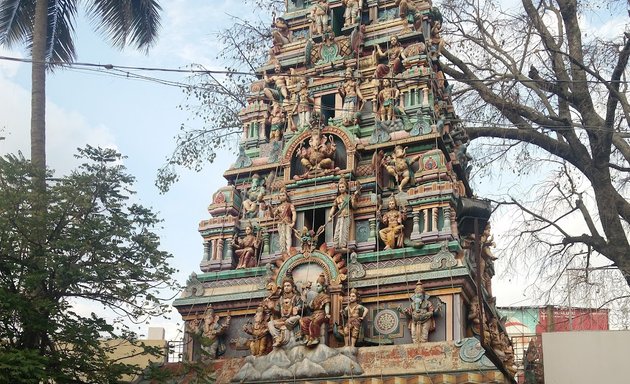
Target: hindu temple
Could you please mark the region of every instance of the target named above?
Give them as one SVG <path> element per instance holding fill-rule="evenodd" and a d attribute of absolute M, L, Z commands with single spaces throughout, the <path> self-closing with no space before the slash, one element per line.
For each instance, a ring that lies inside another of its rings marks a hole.
<path fill-rule="evenodd" d="M 185 359 L 205 363 L 218 383 L 300 382 L 321 383 L 512 383 L 515 372 L 513 348 L 497 311 L 491 285 L 495 260 L 487 203 L 476 200 L 468 182 L 471 156 L 467 154 L 468 138 L 451 102 L 452 85 L 443 75 L 441 57 L 448 36 L 442 36 L 442 16 L 429 0 L 286 0 L 286 13 L 274 18 L 267 63 L 256 71 L 258 80 L 251 84 L 246 107 L 239 113 L 243 128 L 238 156 L 224 174 L 225 186 L 215 192 L 208 206 L 209 215 L 198 224 L 203 246 L 199 270 L 192 273 L 181 296 L 173 302 L 186 324 Z"/>

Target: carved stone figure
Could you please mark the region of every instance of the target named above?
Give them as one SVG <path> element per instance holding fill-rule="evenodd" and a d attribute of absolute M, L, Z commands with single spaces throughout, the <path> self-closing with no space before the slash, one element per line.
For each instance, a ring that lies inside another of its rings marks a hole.
<path fill-rule="evenodd" d="M 351 26 L 358 23 L 360 19 L 360 13 L 362 8 L 363 2 L 362 0 L 343 0 L 343 4 L 345 5 L 344 16 L 344 27 Z"/>
<path fill-rule="evenodd" d="M 353 219 L 353 212 L 357 205 L 358 197 L 360 193 L 360 185 L 352 195 L 349 192 L 349 186 L 347 181 L 343 176 L 338 183 L 338 192 L 330 211 L 329 217 L 329 221 L 332 221 L 335 217 L 333 241 L 335 248 L 340 250 L 347 249 L 348 243 L 350 239 L 350 230 Z"/>
<path fill-rule="evenodd" d="M 247 192 L 247 196 L 243 202 L 243 217 L 248 218 L 253 218 L 258 217 L 261 210 L 261 208 L 264 204 L 263 199 L 265 195 L 266 191 L 264 185 L 264 183 L 261 178 L 257 173 L 252 176 L 251 186 Z"/>
<path fill-rule="evenodd" d="M 307 226 L 303 227 L 301 231 L 294 230 L 301 242 L 301 252 L 305 257 L 309 257 L 315 249 L 317 244 L 318 237 L 323 233 L 325 229 L 325 225 L 321 225 L 317 232 L 306 227 Z"/>
<path fill-rule="evenodd" d="M 297 216 L 295 208 L 293 204 L 289 200 L 288 194 L 285 188 L 282 188 L 279 195 L 280 203 L 274 210 L 274 216 L 278 223 L 278 231 L 280 248 L 280 252 L 288 252 L 292 244 L 292 237 Z"/>
<path fill-rule="evenodd" d="M 489 322 L 488 325 L 490 336 L 490 344 L 493 349 L 495 353 L 499 358 L 503 360 L 505 359 L 505 355 L 504 351 L 506 347 L 501 336 L 498 324 L 498 320 L 494 317 L 492 317 Z"/>
<path fill-rule="evenodd" d="M 198 319 L 191 322 L 189 328 L 189 332 L 201 336 L 201 347 L 204 353 L 208 358 L 215 359 L 220 355 L 224 353 L 226 347 L 224 341 L 220 338 L 227 330 L 229 326 L 231 318 L 229 314 L 225 317 L 225 321 L 221 324 L 219 315 L 215 315 L 214 309 L 210 305 L 205 312 L 203 320 Z"/>
<path fill-rule="evenodd" d="M 409 328 L 411 332 L 412 339 L 414 343 L 424 343 L 428 341 L 429 332 L 435 330 L 434 309 L 433 305 L 429 299 L 431 297 L 425 293 L 422 283 L 418 280 L 414 293 L 409 297 L 412 303 L 411 306 L 403 310 L 399 308 L 409 319 Z"/>
<path fill-rule="evenodd" d="M 385 244 L 385 250 L 391 249 L 400 248 L 404 245 L 404 226 L 405 214 L 398 207 L 395 197 L 392 195 L 388 201 L 388 211 L 381 216 L 381 222 L 386 226 L 378 231 L 381 239 Z"/>
<path fill-rule="evenodd" d="M 302 335 L 305 341 L 305 345 L 308 347 L 317 345 L 320 341 L 321 326 L 330 319 L 330 296 L 328 293 L 328 286 L 325 275 L 322 272 L 316 280 L 316 289 L 317 295 L 307 304 L 307 308 L 311 311 L 311 314 L 307 316 L 303 316 L 300 320 L 300 324 Z"/>
<path fill-rule="evenodd" d="M 308 90 L 307 82 L 307 78 L 302 78 L 299 83 L 298 90 L 296 94 L 295 101 L 292 102 L 294 106 L 291 112 L 293 116 L 296 112 L 298 115 L 298 129 L 302 130 L 310 126 L 311 114 L 312 109 L 314 101 L 310 94 Z"/>
<path fill-rule="evenodd" d="M 318 0 L 312 5 L 310 13 L 311 27 L 310 25 L 311 34 L 315 35 L 319 35 L 323 33 L 328 25 L 329 19 L 329 6 L 327 0 Z"/>
<path fill-rule="evenodd" d="M 355 346 L 360 336 L 362 328 L 362 324 L 368 312 L 367 308 L 360 304 L 360 297 L 358 292 L 354 287 L 350 291 L 348 298 L 348 305 L 342 310 L 342 317 L 344 318 L 345 324 L 342 330 L 342 334 L 344 337 L 345 346 Z"/>
<path fill-rule="evenodd" d="M 444 45 L 444 41 L 441 36 L 441 21 L 437 20 L 432 23 L 431 29 L 430 44 L 431 42 L 430 49 L 430 56 L 433 61 L 438 60 L 441 55 Z"/>
<path fill-rule="evenodd" d="M 314 175 L 324 173 L 334 168 L 334 164 L 333 157 L 336 150 L 336 145 L 332 137 L 333 136 L 323 136 L 318 128 L 311 131 L 311 137 L 309 140 L 309 147 L 301 147 L 297 153 L 297 155 L 301 158 L 300 162 L 305 169 L 304 177 L 309 174 Z"/>
<path fill-rule="evenodd" d="M 272 24 L 272 33 L 273 47 L 271 51 L 271 55 L 274 56 L 279 53 L 281 48 L 283 45 L 291 42 L 291 32 L 289 28 L 288 24 L 286 20 L 280 17 L 275 18 Z"/>
<path fill-rule="evenodd" d="M 283 279 L 282 286 L 282 292 L 279 298 L 274 301 L 270 300 L 267 302 L 268 308 L 271 312 L 272 318 L 268 323 L 268 329 L 273 338 L 273 347 L 278 347 L 287 344 L 291 338 L 291 333 L 295 327 L 299 322 L 300 316 L 302 312 L 303 302 L 297 291 L 294 281 L 289 275 Z"/>
<path fill-rule="evenodd" d="M 359 120 L 360 104 L 363 98 L 359 87 L 359 83 L 354 79 L 352 68 L 347 68 L 345 74 L 345 80 L 341 87 L 337 90 L 343 99 L 342 123 L 347 126 L 358 124 Z"/>
<path fill-rule="evenodd" d="M 378 99 L 378 116 L 381 121 L 390 121 L 395 119 L 397 110 L 400 110 L 399 105 L 400 91 L 394 86 L 390 80 L 386 78 L 383 81 L 383 88 L 379 91 L 377 101 Z"/>
<path fill-rule="evenodd" d="M 399 14 L 401 18 L 406 19 L 408 23 L 413 24 L 415 29 L 418 30 L 421 24 L 422 18 L 422 14 L 415 5 L 413 0 L 396 0 L 396 4 L 399 8 Z"/>
<path fill-rule="evenodd" d="M 377 59 L 383 57 L 387 57 L 388 62 L 387 66 L 380 64 L 377 67 L 375 77 L 379 78 L 383 77 L 391 72 L 391 76 L 402 71 L 402 61 L 406 59 L 404 52 L 404 49 L 400 43 L 397 36 L 392 36 L 390 39 L 390 43 L 387 50 L 384 52 L 378 44 L 374 53 Z"/>
<path fill-rule="evenodd" d="M 275 100 L 272 104 L 272 108 L 269 115 L 268 120 L 270 127 L 270 141 L 281 141 L 282 137 L 286 124 L 287 119 L 280 103 Z"/>
<path fill-rule="evenodd" d="M 472 332 L 473 336 L 480 338 L 481 332 L 481 323 L 486 324 L 486 316 L 484 311 L 482 318 L 481 313 L 480 303 L 478 297 L 474 296 L 471 301 L 467 318 L 468 318 L 468 323 Z M 487 327 L 484 327 L 484 339 L 489 340 L 490 336 Z"/>
<path fill-rule="evenodd" d="M 284 99 L 288 98 L 289 94 L 287 84 L 287 77 L 282 74 L 282 69 L 280 63 L 276 61 L 274 68 L 274 75 L 270 76 L 265 72 L 263 76 L 265 83 L 265 87 L 263 88 L 263 92 L 266 97 L 269 101 L 276 101 L 282 103 Z"/>
<path fill-rule="evenodd" d="M 387 172 L 393 177 L 398 185 L 399 192 L 402 192 L 404 187 L 410 182 L 413 183 L 413 172 L 411 167 L 413 163 L 419 159 L 422 155 L 417 155 L 411 159 L 407 159 L 406 152 L 406 147 L 402 147 L 401 145 L 396 145 L 391 156 L 384 156 L 382 160 L 382 164 Z"/>
<path fill-rule="evenodd" d="M 486 227 L 480 237 L 481 249 L 480 265 L 483 285 L 491 299 L 492 297 L 492 284 L 491 280 L 495 273 L 494 261 L 498 259 L 497 257 L 493 255 L 491 248 L 496 246 L 491 233 L 491 224 L 487 223 Z"/>
<path fill-rule="evenodd" d="M 263 306 L 259 306 L 254 316 L 253 323 L 249 322 L 243 326 L 243 331 L 252 336 L 252 337 L 248 342 L 251 354 L 254 356 L 259 356 L 267 354 L 271 349 L 271 338 L 267 324 L 270 319 Z"/>
<path fill-rule="evenodd" d="M 257 256 L 261 243 L 261 239 L 253 234 L 253 228 L 251 225 L 247 225 L 245 229 L 245 237 L 239 239 L 235 233 L 232 243 L 232 247 L 235 249 L 235 253 L 238 257 L 238 263 L 236 269 L 255 267 L 257 263 Z"/>

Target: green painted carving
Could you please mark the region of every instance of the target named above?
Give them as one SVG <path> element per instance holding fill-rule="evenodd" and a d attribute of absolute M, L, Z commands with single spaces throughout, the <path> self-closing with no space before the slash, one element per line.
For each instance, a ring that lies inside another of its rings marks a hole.
<path fill-rule="evenodd" d="M 281 286 L 283 278 L 291 271 L 296 267 L 303 264 L 312 262 L 319 265 L 329 272 L 331 281 L 339 282 L 340 274 L 333 260 L 327 255 L 317 250 L 313 251 L 309 257 L 305 257 L 305 255 L 301 253 L 294 255 L 285 261 L 280 268 L 276 277 L 276 285 Z"/>
<path fill-rule="evenodd" d="M 356 222 L 356 238 L 357 242 L 364 242 L 368 241 L 370 233 L 370 230 L 369 221 L 358 221 L 360 222 Z"/>
<path fill-rule="evenodd" d="M 473 337 L 471 338 L 466 338 L 455 342 L 455 345 L 460 348 L 459 356 L 461 360 L 468 363 L 472 363 L 479 362 L 483 366 L 491 368 L 495 367 L 493 363 L 485 355 L 485 350 L 481 345 L 478 339 Z"/>
<path fill-rule="evenodd" d="M 331 43 L 329 44 L 322 44 L 320 49 L 320 53 L 321 59 L 314 64 L 319 65 L 328 63 L 331 63 L 335 61 L 343 59 L 339 54 L 339 47 L 337 43 Z"/>

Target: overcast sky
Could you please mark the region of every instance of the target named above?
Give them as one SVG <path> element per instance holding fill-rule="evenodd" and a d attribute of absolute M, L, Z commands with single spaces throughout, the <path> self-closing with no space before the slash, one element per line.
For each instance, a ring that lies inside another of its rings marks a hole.
<path fill-rule="evenodd" d="M 202 257 L 201 238 L 197 231 L 199 221 L 208 218 L 207 207 L 213 192 L 226 183 L 217 175 L 222 174 L 236 157 L 230 153 L 223 153 L 200 173 L 182 171 L 182 178 L 166 195 L 160 195 L 154 184 L 156 172 L 174 147 L 174 138 L 181 124 L 191 116 L 176 107 L 185 99 L 181 89 L 151 82 L 117 77 L 105 72 L 91 72 L 65 69 L 48 76 L 47 91 L 47 139 L 48 165 L 62 175 L 76 165 L 73 156 L 76 148 L 87 144 L 115 147 L 128 158 L 125 163 L 131 173 L 137 177 L 136 191 L 139 201 L 159 212 L 164 221 L 161 235 L 163 247 L 174 255 L 173 263 L 180 271 L 176 278 L 183 284 L 191 271 L 199 272 L 199 263 Z M 146 55 L 128 49 L 122 52 L 110 47 L 99 35 L 95 34 L 83 18 L 79 19 L 76 43 L 79 62 L 145 67 L 181 68 L 192 63 L 201 63 L 207 67 L 222 68 L 215 58 L 219 47 L 214 34 L 229 21 L 228 14 L 241 15 L 243 11 L 241 1 L 170 0 L 161 2 L 164 9 L 159 43 Z M 0 136 L 5 136 L 6 140 L 0 140 L 0 154 L 20 151 L 29 156 L 30 106 L 30 65 L 0 60 Z M 499 305 L 524 305 L 530 303 L 522 293 L 523 282 L 514 277 L 502 280 L 497 277 L 494 283 Z M 152 325 L 167 327 L 167 338 L 178 337 L 175 322 L 180 320 L 177 314 L 174 321 L 155 320 Z M 185 75 L 141 72 L 145 75 L 182 82 Z M 26 56 L 22 50 L 9 51 L 0 49 L 0 56 Z M 498 275 L 502 268 L 500 259 L 497 263 Z M 140 331 L 144 332 L 147 325 L 142 325 Z M 501 228 L 500 222 L 493 228 Z"/>

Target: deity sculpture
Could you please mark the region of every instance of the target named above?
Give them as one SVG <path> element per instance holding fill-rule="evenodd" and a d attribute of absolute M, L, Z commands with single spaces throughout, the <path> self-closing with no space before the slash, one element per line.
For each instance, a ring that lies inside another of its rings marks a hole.
<path fill-rule="evenodd" d="M 342 314 L 345 324 L 341 332 L 344 337 L 345 346 L 355 346 L 358 339 L 359 339 L 362 329 L 362 324 L 368 312 L 367 308 L 360 304 L 360 296 L 358 292 L 354 287 L 350 291 L 348 298 L 348 305 L 343 309 Z"/>
<path fill-rule="evenodd" d="M 334 201 L 329 214 L 329 221 L 332 221 L 335 217 L 333 241 L 335 248 L 340 250 L 347 249 L 348 243 L 350 239 L 350 229 L 353 223 L 353 213 L 357 205 L 358 196 L 360 195 L 360 184 L 352 195 L 349 192 L 349 186 L 345 177 L 341 177 L 338 183 L 338 189 L 337 196 Z"/>
<path fill-rule="evenodd" d="M 360 13 L 362 8 L 363 2 L 362 0 L 343 0 L 343 4 L 345 5 L 344 16 L 344 27 L 348 27 L 357 24 L 360 19 Z"/>
<path fill-rule="evenodd" d="M 267 325 L 269 319 L 264 307 L 259 305 L 254 316 L 253 323 L 249 322 L 243 326 L 243 331 L 253 337 L 248 342 L 250 351 L 253 356 L 260 356 L 266 354 L 270 351 L 271 339 Z"/>
<path fill-rule="evenodd" d="M 474 296 L 471 301 L 467 318 L 468 318 L 468 322 L 473 335 L 475 337 L 480 339 L 481 331 L 481 323 L 486 324 L 486 316 L 484 311 L 483 316 L 481 316 L 481 309 L 479 300 L 477 296 Z M 487 328 L 484 328 L 484 339 L 489 341 L 490 335 Z"/>
<path fill-rule="evenodd" d="M 312 230 L 307 227 L 303 227 L 301 231 L 294 230 L 297 236 L 301 243 L 301 252 L 305 257 L 309 257 L 315 249 L 317 245 L 318 237 L 323 233 L 325 229 L 324 224 L 316 231 Z"/>
<path fill-rule="evenodd" d="M 438 60 L 442 52 L 445 43 L 441 36 L 441 21 L 437 20 L 432 23 L 431 30 L 430 35 L 431 33 L 430 40 L 430 56 L 433 61 Z"/>
<path fill-rule="evenodd" d="M 290 341 L 293 330 L 298 323 L 302 312 L 303 302 L 300 296 L 297 292 L 297 289 L 293 280 L 290 276 L 286 276 L 283 280 L 282 285 L 282 294 L 275 300 L 270 300 L 266 302 L 269 309 L 273 318 L 267 323 L 269 331 L 273 338 L 273 347 L 279 347 L 286 344 Z"/>
<path fill-rule="evenodd" d="M 310 174 L 315 174 L 324 173 L 333 169 L 334 165 L 333 157 L 336 150 L 336 145 L 331 135 L 327 137 L 321 134 L 320 129 L 312 129 L 308 147 L 301 146 L 296 155 L 300 157 L 300 161 L 305 170 L 305 175 Z"/>
<path fill-rule="evenodd" d="M 413 0 L 396 0 L 396 4 L 399 8 L 399 14 L 401 18 L 406 19 L 408 23 L 413 24 L 415 29 L 418 30 L 420 27 L 422 19 L 422 14 L 415 5 Z"/>
<path fill-rule="evenodd" d="M 414 183 L 413 176 L 412 164 L 419 159 L 422 155 L 417 155 L 411 159 L 407 159 L 406 151 L 406 147 L 402 147 L 401 145 L 396 145 L 391 156 L 384 156 L 381 162 L 388 174 L 395 178 L 395 180 L 398 185 L 399 192 L 402 192 L 404 187 L 409 183 Z"/>
<path fill-rule="evenodd" d="M 388 61 L 387 66 L 380 64 L 377 67 L 375 77 L 379 78 L 383 77 L 391 72 L 391 76 L 402 71 L 402 61 L 406 59 L 404 49 L 400 43 L 397 36 L 392 36 L 390 39 L 390 44 L 387 50 L 384 52 L 378 44 L 374 54 L 376 58 L 387 57 Z"/>
<path fill-rule="evenodd" d="M 403 313 L 410 319 L 409 324 L 409 328 L 411 332 L 411 336 L 414 343 L 424 343 L 428 341 L 429 332 L 433 331 L 435 328 L 435 322 L 434 318 L 435 314 L 435 308 L 429 299 L 429 295 L 425 293 L 422 283 L 418 280 L 414 293 L 409 297 L 412 303 L 410 307 L 404 309 L 398 308 Z"/>
<path fill-rule="evenodd" d="M 278 231 L 280 248 L 280 252 L 288 252 L 292 244 L 292 237 L 297 216 L 295 207 L 289 200 L 288 194 L 285 188 L 282 188 L 279 195 L 280 203 L 274 210 L 274 216 L 278 223 Z"/>
<path fill-rule="evenodd" d="M 280 17 L 274 18 L 272 25 L 272 33 L 273 47 L 271 51 L 272 57 L 279 53 L 280 53 L 280 49 L 283 45 L 291 42 L 291 33 L 290 29 L 286 20 Z"/>
<path fill-rule="evenodd" d="M 496 317 L 492 317 L 488 323 L 488 329 L 490 336 L 490 344 L 493 349 L 495 353 L 501 360 L 505 360 L 505 355 L 504 351 L 506 347 L 502 338 L 500 330 L 499 331 L 498 321 Z"/>
<path fill-rule="evenodd" d="M 307 82 L 307 78 L 302 78 L 299 83 L 297 92 L 295 95 L 295 100 L 291 102 L 294 106 L 292 112 L 291 110 L 291 115 L 298 114 L 298 129 L 301 130 L 306 128 L 310 126 L 311 112 L 313 107 L 314 101 L 308 90 Z"/>
<path fill-rule="evenodd" d="M 261 210 L 260 207 L 265 205 L 263 199 L 265 195 L 266 191 L 264 185 L 264 183 L 261 178 L 257 173 L 252 176 L 251 186 L 247 192 L 246 197 L 243 202 L 243 217 L 248 218 L 254 218 L 258 216 Z"/>
<path fill-rule="evenodd" d="M 329 6 L 327 0 L 316 0 L 312 6 L 309 17 L 311 21 L 310 31 L 312 35 L 321 35 L 324 31 L 328 25 L 329 19 Z"/>
<path fill-rule="evenodd" d="M 326 276 L 322 272 L 316 280 L 316 290 L 317 294 L 306 306 L 311 312 L 311 314 L 307 316 L 303 316 L 300 320 L 300 324 L 302 335 L 305 340 L 305 345 L 309 347 L 317 345 L 320 341 L 319 339 L 322 325 L 330 319 L 330 296 L 327 291 L 328 287 Z"/>
<path fill-rule="evenodd" d="M 203 352 L 208 358 L 215 359 L 225 352 L 225 344 L 221 337 L 227 330 L 229 326 L 231 318 L 228 311 L 228 313 L 223 323 L 220 322 L 220 316 L 215 314 L 214 310 L 210 305 L 205 312 L 203 320 L 198 319 L 193 321 L 190 323 L 189 332 L 201 336 L 201 347 Z"/>
<path fill-rule="evenodd" d="M 235 253 L 238 257 L 238 263 L 236 269 L 255 267 L 257 263 L 257 256 L 261 244 L 260 231 L 256 237 L 253 233 L 253 228 L 251 225 L 247 225 L 245 229 L 245 237 L 239 239 L 235 233 L 232 242 L 232 247 L 235 249 Z"/>
<path fill-rule="evenodd" d="M 396 119 L 396 114 L 401 112 L 401 109 L 399 105 L 400 91 L 394 86 L 390 80 L 386 78 L 383 81 L 383 88 L 379 91 L 377 99 L 378 101 L 378 116 L 380 121 L 390 121 Z"/>
<path fill-rule="evenodd" d="M 285 127 L 287 119 L 280 103 L 275 100 L 272 104 L 272 108 L 269 115 L 268 120 L 270 127 L 270 141 L 281 141 L 282 137 Z"/>
<path fill-rule="evenodd" d="M 272 102 L 276 101 L 281 103 L 284 99 L 288 98 L 289 94 L 287 84 L 287 77 L 282 74 L 282 70 L 281 65 L 277 60 L 274 66 L 274 75 L 269 76 L 265 70 L 263 77 L 265 83 L 265 87 L 263 88 L 263 92 L 267 99 Z"/>
<path fill-rule="evenodd" d="M 358 82 L 354 78 L 352 68 L 347 68 L 345 74 L 345 81 L 338 90 L 343 99 L 342 123 L 346 126 L 357 124 L 359 119 L 358 116 L 361 109 L 360 107 L 360 103 L 363 99 Z"/>
<path fill-rule="evenodd" d="M 379 230 L 379 236 L 385 244 L 385 250 L 399 248 L 403 247 L 404 235 L 404 221 L 406 217 L 404 213 L 398 207 L 395 197 L 392 195 L 388 201 L 388 211 L 381 216 L 380 220 L 386 226 Z"/>
<path fill-rule="evenodd" d="M 492 282 L 491 280 L 495 273 L 494 261 L 498 259 L 492 252 L 491 248 L 496 246 L 491 233 L 491 224 L 487 223 L 486 227 L 480 237 L 481 249 L 480 266 L 483 286 L 491 299 L 492 297 Z"/>

